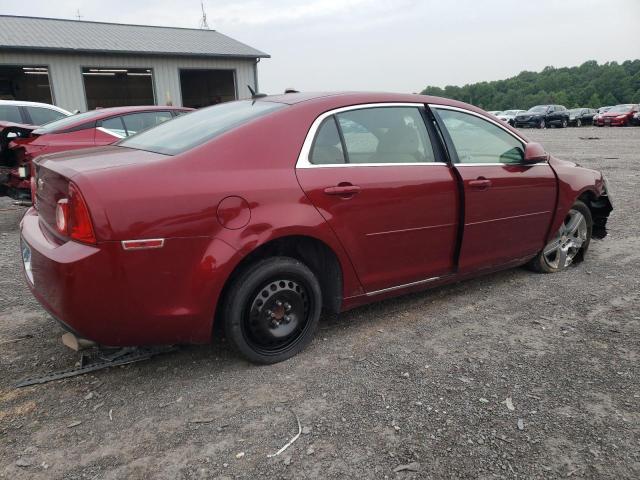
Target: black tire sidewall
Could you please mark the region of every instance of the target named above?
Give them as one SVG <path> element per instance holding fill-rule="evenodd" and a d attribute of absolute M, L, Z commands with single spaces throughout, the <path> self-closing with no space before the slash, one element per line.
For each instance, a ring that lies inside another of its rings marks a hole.
<path fill-rule="evenodd" d="M 316 277 L 309 268 L 298 260 L 288 257 L 272 257 L 255 263 L 249 266 L 232 281 L 224 301 L 223 314 L 225 333 L 228 339 L 237 350 L 250 361 L 259 364 L 271 364 L 283 361 L 294 356 L 305 348 L 311 341 L 317 329 L 322 307 L 322 295 L 320 285 Z M 243 325 L 245 312 L 248 303 L 252 301 L 256 291 L 270 279 L 283 275 L 292 277 L 303 282 L 308 290 L 308 294 L 313 297 L 313 306 L 309 316 L 308 323 L 298 340 L 284 351 L 276 354 L 265 354 L 254 349 L 245 337 Z"/>

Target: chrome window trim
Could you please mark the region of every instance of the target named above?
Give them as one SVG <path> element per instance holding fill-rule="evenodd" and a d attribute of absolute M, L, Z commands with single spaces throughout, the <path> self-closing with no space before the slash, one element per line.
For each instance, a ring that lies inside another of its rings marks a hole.
<path fill-rule="evenodd" d="M 125 136 L 118 134 L 106 128 L 102 127 L 96 127 L 96 130 L 102 131 L 102 132 L 113 136 L 117 138 L 121 139 L 125 138 Z"/>
<path fill-rule="evenodd" d="M 312 164 L 309 160 L 309 156 L 317 131 L 324 120 L 332 115 L 348 111 L 375 108 L 402 107 L 424 108 L 426 104 L 418 102 L 385 102 L 383 103 L 373 103 L 354 105 L 333 109 L 323 113 L 316 118 L 309 129 L 296 163 L 296 168 L 333 168 L 356 167 L 377 167 L 400 166 L 449 166 L 444 162 L 419 162 L 385 163 L 350 163 L 328 164 Z"/>
<path fill-rule="evenodd" d="M 523 144 L 523 150 L 529 142 L 522 137 L 508 129 L 499 122 L 476 112 L 463 108 L 445 105 L 433 104 L 428 104 L 428 107 L 436 110 L 440 109 L 456 111 L 474 116 L 493 124 L 519 141 Z M 493 166 L 497 165 L 506 166 L 524 166 L 549 165 L 547 161 L 534 164 L 527 164 L 523 163 L 515 164 L 511 164 L 498 162 L 492 163 L 481 163 L 477 162 L 471 163 L 453 163 L 454 167 L 463 166 Z"/>
<path fill-rule="evenodd" d="M 472 163 L 458 163 L 452 164 L 456 167 L 470 167 L 491 166 L 514 167 L 525 167 L 544 166 L 548 166 L 548 162 L 541 162 L 528 164 L 526 163 L 509 163 L 495 162 L 487 163 L 476 162 Z"/>

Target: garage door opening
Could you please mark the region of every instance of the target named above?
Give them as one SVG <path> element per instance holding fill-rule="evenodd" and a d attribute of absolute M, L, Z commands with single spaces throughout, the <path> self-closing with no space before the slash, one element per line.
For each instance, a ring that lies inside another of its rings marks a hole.
<path fill-rule="evenodd" d="M 45 66 L 0 66 L 0 99 L 7 100 L 17 100 L 38 102 L 52 104 L 52 98 L 48 68 Z"/>
<path fill-rule="evenodd" d="M 142 105 L 155 105 L 155 100 L 153 86 L 153 78 L 151 69 L 129 68 L 83 68 L 83 77 L 88 109 L 123 106 Z"/>
<path fill-rule="evenodd" d="M 180 78 L 182 98 L 182 105 L 186 107 L 199 108 L 236 99 L 235 72 L 232 70 L 195 70 L 189 69 L 180 71 Z"/>

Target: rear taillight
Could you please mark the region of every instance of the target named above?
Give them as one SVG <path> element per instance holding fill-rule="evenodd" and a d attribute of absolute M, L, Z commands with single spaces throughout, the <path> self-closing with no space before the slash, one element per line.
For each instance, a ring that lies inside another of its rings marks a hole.
<path fill-rule="evenodd" d="M 56 228 L 62 234 L 69 237 L 74 240 L 84 243 L 95 244 L 96 240 L 90 215 L 86 204 L 79 190 L 73 183 L 69 183 L 68 192 L 68 197 L 58 201 L 56 208 Z"/>

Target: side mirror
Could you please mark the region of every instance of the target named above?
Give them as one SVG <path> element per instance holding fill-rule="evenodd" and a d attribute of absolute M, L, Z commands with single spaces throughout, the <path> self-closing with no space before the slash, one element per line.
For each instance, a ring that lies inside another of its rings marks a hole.
<path fill-rule="evenodd" d="M 549 156 L 542 146 L 538 143 L 533 142 L 526 144 L 524 155 L 524 164 L 533 164 L 542 162 L 547 161 Z"/>

